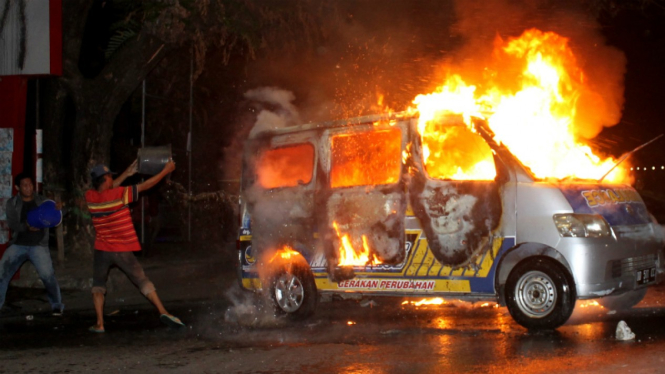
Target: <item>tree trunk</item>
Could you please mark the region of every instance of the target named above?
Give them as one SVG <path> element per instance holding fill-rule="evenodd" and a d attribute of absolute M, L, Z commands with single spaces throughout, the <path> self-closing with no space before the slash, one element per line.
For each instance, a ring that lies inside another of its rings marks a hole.
<path fill-rule="evenodd" d="M 78 67 L 81 44 L 87 16 L 92 2 L 84 0 L 69 0 L 63 3 L 63 76 L 47 82 L 49 99 L 46 104 L 44 129 L 47 134 L 45 146 L 45 182 L 52 189 L 64 189 L 70 192 L 63 197 L 69 212 L 65 218 L 67 256 L 90 257 L 94 234 L 84 197 L 85 191 L 90 187 L 89 170 L 96 163 L 110 163 L 111 141 L 115 119 L 121 108 L 141 82 L 165 55 L 169 49 L 163 42 L 142 32 L 134 39 L 128 42 L 112 56 L 100 73 L 93 79 L 84 78 Z"/>
<path fill-rule="evenodd" d="M 59 79 L 52 78 L 40 80 L 40 95 L 42 96 L 43 108 L 43 120 L 41 124 L 44 131 L 43 143 L 44 157 L 43 174 L 44 186 L 46 191 L 65 191 L 68 187 L 68 178 L 66 166 L 68 161 L 71 140 L 65 130 L 64 125 L 66 121 L 66 105 L 68 97 L 66 88 L 62 85 Z"/>

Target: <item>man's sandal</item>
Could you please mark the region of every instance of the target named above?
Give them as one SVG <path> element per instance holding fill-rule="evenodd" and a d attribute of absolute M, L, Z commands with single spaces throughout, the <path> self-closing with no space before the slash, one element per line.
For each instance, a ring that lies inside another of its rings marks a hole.
<path fill-rule="evenodd" d="M 104 328 L 100 329 L 93 325 L 94 326 L 89 327 L 88 331 L 95 333 L 104 333 L 105 331 L 105 329 Z"/>
<path fill-rule="evenodd" d="M 176 327 L 180 328 L 181 327 L 185 327 L 185 326 L 184 322 L 183 324 L 180 319 L 174 316 L 166 314 L 162 314 L 161 316 L 160 314 L 160 321 L 170 327 Z"/>

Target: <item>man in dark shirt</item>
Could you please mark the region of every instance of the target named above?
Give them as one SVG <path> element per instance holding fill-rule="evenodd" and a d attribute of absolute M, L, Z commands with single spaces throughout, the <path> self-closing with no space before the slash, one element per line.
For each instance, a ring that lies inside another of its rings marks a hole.
<path fill-rule="evenodd" d="M 46 289 L 47 295 L 52 308 L 53 315 L 61 316 L 64 308 L 58 283 L 56 279 L 48 246 L 48 228 L 43 229 L 32 227 L 28 224 L 27 217 L 30 210 L 34 209 L 46 200 L 43 196 L 34 193 L 34 184 L 31 176 L 22 172 L 15 177 L 14 181 L 18 194 L 8 200 L 5 207 L 8 225 L 12 231 L 12 236 L 9 246 L 0 260 L 0 309 L 4 305 L 6 293 L 11 279 L 25 261 L 30 261 L 34 266 Z"/>

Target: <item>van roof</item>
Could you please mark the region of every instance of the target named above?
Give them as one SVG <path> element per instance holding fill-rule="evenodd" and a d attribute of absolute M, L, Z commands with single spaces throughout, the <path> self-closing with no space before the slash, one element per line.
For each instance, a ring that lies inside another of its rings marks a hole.
<path fill-rule="evenodd" d="M 337 120 L 315 123 L 310 123 L 275 129 L 262 131 L 254 135 L 254 137 L 259 137 L 267 133 L 274 135 L 310 130 L 314 129 L 329 128 L 358 125 L 380 121 L 401 120 L 406 120 L 417 117 L 417 113 L 406 111 L 394 112 L 381 114 L 377 114 Z"/>

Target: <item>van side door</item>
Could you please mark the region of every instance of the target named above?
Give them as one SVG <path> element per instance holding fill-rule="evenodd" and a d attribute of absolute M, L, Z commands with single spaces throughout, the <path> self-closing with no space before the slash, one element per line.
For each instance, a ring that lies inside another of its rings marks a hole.
<path fill-rule="evenodd" d="M 325 211 L 323 222 L 325 233 L 325 252 L 330 272 L 335 279 L 335 266 L 365 266 L 378 263 L 389 264 L 400 263 L 405 257 L 404 228 L 406 201 L 404 169 L 402 155 L 407 139 L 408 126 L 404 123 L 370 124 L 329 129 L 325 133 L 324 138 L 329 150 L 323 161 L 328 176 L 325 187 L 320 191 L 324 196 L 323 203 Z"/>
<path fill-rule="evenodd" d="M 414 146 L 410 154 L 410 165 L 409 200 L 427 238 L 430 249 L 438 261 L 453 268 L 458 268 L 474 263 L 480 255 L 492 246 L 493 232 L 499 228 L 502 214 L 501 188 L 493 153 L 488 144 L 460 120 L 430 124 L 425 131 L 421 129 L 412 131 L 412 142 Z M 421 136 L 420 131 L 426 134 Z"/>
<path fill-rule="evenodd" d="M 277 135 L 269 135 L 249 141 L 246 146 L 243 162 L 245 170 L 243 180 L 243 199 L 247 202 L 252 222 L 252 245 L 256 254 L 271 252 L 288 245 L 302 253 L 308 259 L 314 249 L 313 237 L 316 230 L 314 195 L 316 187 L 318 136 L 313 132 L 300 132 L 291 134 Z"/>

